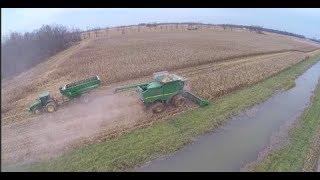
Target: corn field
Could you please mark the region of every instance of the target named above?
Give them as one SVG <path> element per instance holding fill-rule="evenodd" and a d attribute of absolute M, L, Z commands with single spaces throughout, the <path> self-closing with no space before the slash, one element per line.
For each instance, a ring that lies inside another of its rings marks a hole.
<path fill-rule="evenodd" d="M 247 32 L 231 31 L 183 31 L 178 28 L 172 28 L 173 32 L 162 32 L 159 26 L 156 32 L 142 32 L 146 30 L 141 28 L 141 33 L 127 33 L 123 36 L 113 37 L 100 37 L 83 40 L 80 44 L 72 47 L 52 57 L 46 62 L 42 63 L 10 80 L 2 80 L 2 103 L 1 112 L 4 118 L 23 113 L 22 117 L 26 118 L 30 115 L 26 110 L 40 92 L 49 90 L 55 97 L 59 96 L 58 88 L 66 83 L 94 75 L 99 75 L 102 81 L 102 85 L 110 85 L 124 81 L 130 81 L 137 78 L 150 77 L 154 72 L 167 70 L 189 78 L 192 91 L 200 96 L 210 99 L 214 99 L 235 89 L 255 83 L 305 59 L 307 52 L 317 49 L 319 45 L 301 41 L 289 37 L 270 34 L 255 34 Z M 16 121 L 21 118 L 7 118 Z"/>

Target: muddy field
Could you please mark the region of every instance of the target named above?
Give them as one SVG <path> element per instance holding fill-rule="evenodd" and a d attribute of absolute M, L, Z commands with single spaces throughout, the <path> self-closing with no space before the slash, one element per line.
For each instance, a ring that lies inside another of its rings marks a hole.
<path fill-rule="evenodd" d="M 4 165 L 8 165 L 12 164 L 19 165 L 36 161 L 43 160 L 60 155 L 66 152 L 70 149 L 76 148 L 84 144 L 90 144 L 108 138 L 114 137 L 126 132 L 131 129 L 144 126 L 149 125 L 155 121 L 160 121 L 168 115 L 173 115 L 196 106 L 188 101 L 186 107 L 178 109 L 168 106 L 166 114 L 153 114 L 150 109 L 144 107 L 139 99 L 132 95 L 132 92 L 115 94 L 100 90 L 94 92 L 94 97 L 92 97 L 89 103 L 85 104 L 77 102 L 71 102 L 65 105 L 55 112 L 51 114 L 43 114 L 32 117 L 29 121 L 25 121 L 2 126 L 2 161 Z"/>
<path fill-rule="evenodd" d="M 2 157 L 3 163 L 7 163 L 9 159 L 11 163 L 26 162 L 30 162 L 35 160 L 39 160 L 50 157 L 53 155 L 58 155 L 66 150 L 71 146 L 75 146 L 84 138 L 90 138 L 101 132 L 102 129 L 109 132 L 118 127 L 125 125 L 129 125 L 141 119 L 147 118 L 139 103 L 136 99 L 119 95 L 99 95 L 88 104 L 70 103 L 53 114 L 43 114 L 35 117 L 29 122 L 9 125 L 2 127 Z M 103 113 L 107 111 L 109 113 Z"/>
<path fill-rule="evenodd" d="M 125 92 L 114 95 L 110 90 L 119 85 L 142 82 L 150 79 L 153 72 L 157 71 L 168 70 L 189 79 L 188 85 L 192 91 L 201 96 L 212 100 L 233 90 L 255 83 L 305 59 L 309 54 L 302 51 L 309 51 L 319 48 L 315 45 L 275 35 L 261 35 L 244 32 L 186 32 L 131 34 L 114 38 L 97 38 L 87 39 L 30 70 L 10 80 L 3 80 L 1 93 L 2 99 L 1 111 L 2 117 L 2 161 L 6 163 L 24 163 L 42 159 L 61 154 L 72 148 L 101 139 L 118 135 L 128 130 L 156 122 L 183 111 L 197 106 L 189 102 L 187 107 L 180 109 L 174 109 L 169 106 L 166 113 L 155 115 L 145 110 L 134 91 Z M 55 97 L 59 97 L 58 89 L 62 84 L 96 74 L 100 76 L 104 86 L 96 92 L 94 100 L 89 104 L 78 104 L 70 103 L 53 114 L 45 114 L 38 116 L 32 116 L 26 110 L 31 102 L 35 100 L 39 92 L 49 90 Z"/>

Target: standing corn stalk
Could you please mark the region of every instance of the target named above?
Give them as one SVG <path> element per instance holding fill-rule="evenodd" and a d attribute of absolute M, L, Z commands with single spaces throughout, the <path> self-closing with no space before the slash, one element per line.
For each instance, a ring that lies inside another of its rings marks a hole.
<path fill-rule="evenodd" d="M 99 31 L 100 31 L 100 27 L 97 28 L 96 29 L 95 27 L 94 32 L 96 36 L 94 37 L 98 37 Z"/>
<path fill-rule="evenodd" d="M 108 40 L 109 28 L 110 27 L 106 27 L 106 34 Z"/>
<path fill-rule="evenodd" d="M 88 38 L 90 38 L 90 27 L 87 27 Z"/>

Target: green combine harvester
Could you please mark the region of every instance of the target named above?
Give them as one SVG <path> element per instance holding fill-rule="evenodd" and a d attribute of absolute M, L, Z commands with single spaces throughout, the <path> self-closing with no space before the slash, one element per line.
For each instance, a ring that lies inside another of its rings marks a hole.
<path fill-rule="evenodd" d="M 93 77 L 67 84 L 59 88 L 59 90 L 63 97 L 66 97 L 65 101 L 59 102 L 54 98 L 51 96 L 49 92 L 45 92 L 40 94 L 39 96 L 39 100 L 32 104 L 29 108 L 29 112 L 31 112 L 35 114 L 38 114 L 44 111 L 49 112 L 53 112 L 57 110 L 58 105 L 71 100 L 75 98 L 80 97 L 81 101 L 83 102 L 87 102 L 89 101 L 88 92 L 99 87 L 100 87 L 101 83 L 99 76 L 93 76 Z"/>
<path fill-rule="evenodd" d="M 187 80 L 183 78 L 174 74 L 171 74 L 166 71 L 162 72 L 154 73 L 154 81 L 138 84 L 129 85 L 125 86 L 118 87 L 115 89 L 115 93 L 123 90 L 127 90 L 131 88 L 137 88 L 137 92 L 138 92 L 141 100 L 147 107 L 151 107 L 154 113 L 159 113 L 164 111 L 166 104 L 170 104 L 176 107 L 180 107 L 185 105 L 185 98 L 189 99 L 198 104 L 201 108 L 209 104 L 208 101 L 201 98 L 189 92 L 184 90 L 185 85 Z"/>

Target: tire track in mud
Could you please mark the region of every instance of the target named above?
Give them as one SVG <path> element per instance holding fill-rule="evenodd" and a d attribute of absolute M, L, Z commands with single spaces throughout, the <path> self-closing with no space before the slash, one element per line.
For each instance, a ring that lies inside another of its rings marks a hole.
<path fill-rule="evenodd" d="M 106 131 L 134 122 L 138 121 L 146 117 L 146 115 L 143 111 L 137 99 L 115 95 L 107 95 L 103 96 L 100 96 L 94 99 L 88 104 L 72 104 L 68 107 L 62 108 L 51 114 L 45 114 L 34 117 L 29 123 L 10 125 L 2 127 L 2 133 L 6 135 L 2 137 L 2 162 L 5 164 L 23 164 L 41 160 L 60 155 L 67 151 L 70 148 L 84 139 L 89 139 L 96 134 Z"/>
<path fill-rule="evenodd" d="M 39 116 L 33 116 L 30 120 L 3 126 L 2 129 L 2 143 L 2 163 L 10 165 L 18 165 L 43 160 L 60 155 L 68 151 L 82 146 L 85 144 L 89 144 L 115 137 L 128 132 L 134 129 L 148 126 L 188 110 L 196 108 L 198 106 L 188 101 L 187 106 L 183 108 L 176 109 L 169 106 L 164 113 L 158 114 L 153 114 L 146 110 L 136 94 L 132 91 L 122 92 L 114 95 L 112 91 L 116 86 L 125 82 L 119 82 L 101 88 L 91 93 L 96 96 L 89 104 L 68 103 L 52 114 L 43 114 Z M 200 74 L 210 74 L 210 72 L 222 70 L 236 66 L 242 66 L 251 63 L 257 63 L 286 55 L 293 52 L 286 52 L 282 53 L 270 54 L 255 57 L 241 58 L 237 60 L 222 62 L 216 62 L 190 68 L 177 69 L 171 72 L 190 78 L 192 78 Z M 140 82 L 150 78 L 149 76 L 126 81 L 125 83 Z"/>

